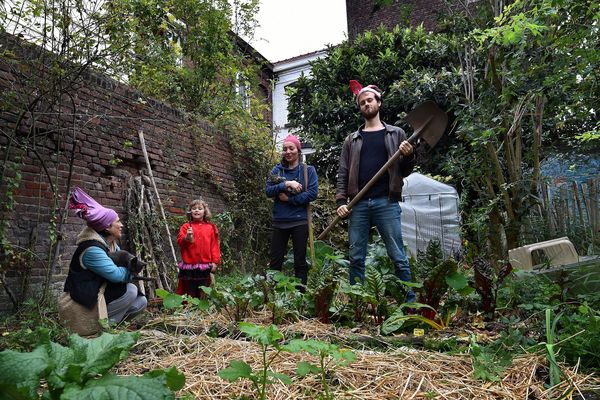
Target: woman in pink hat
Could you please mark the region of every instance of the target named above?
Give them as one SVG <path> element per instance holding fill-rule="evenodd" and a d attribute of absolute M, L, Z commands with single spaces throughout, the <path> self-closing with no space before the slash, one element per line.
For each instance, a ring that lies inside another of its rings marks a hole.
<path fill-rule="evenodd" d="M 291 236 L 294 256 L 294 273 L 304 286 L 300 288 L 303 292 L 307 282 L 308 268 L 306 260 L 306 252 L 308 236 L 308 204 L 317 199 L 318 189 L 318 179 L 314 167 L 301 163 L 301 143 L 295 135 L 288 135 L 283 142 L 282 161 L 273 168 L 266 184 L 266 195 L 274 200 L 272 216 L 272 225 L 273 229 L 272 236 L 270 269 L 281 270 L 287 250 L 288 242 Z M 305 181 L 304 171 L 306 167 L 308 180 Z"/>
<path fill-rule="evenodd" d="M 102 206 L 82 190 L 76 187 L 71 194 L 69 208 L 75 209 L 78 216 L 87 222 L 87 227 L 82 230 L 75 241 L 78 246 L 71 260 L 69 271 L 64 288 L 64 292 L 68 292 L 72 300 L 90 309 L 97 305 L 100 288 L 106 283 L 104 295 L 109 322 L 117 324 L 129 316 L 137 315 L 147 307 L 147 298 L 139 293 L 138 289 L 131 281 L 134 274 L 140 271 L 130 271 L 124 266 L 117 266 L 109 256 L 109 252 L 120 250 L 116 242 L 121 238 L 123 224 L 120 221 L 118 214 L 114 210 Z"/>

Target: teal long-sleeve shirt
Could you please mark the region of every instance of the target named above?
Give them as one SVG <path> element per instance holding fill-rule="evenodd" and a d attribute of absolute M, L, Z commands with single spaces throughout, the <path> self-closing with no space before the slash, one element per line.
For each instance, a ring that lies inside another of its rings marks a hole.
<path fill-rule="evenodd" d="M 119 283 L 123 282 L 126 283 L 131 281 L 131 275 L 127 268 L 116 265 L 103 249 L 96 246 L 91 246 L 83 254 L 81 260 L 84 267 L 89 270 L 101 276 L 111 282 Z"/>

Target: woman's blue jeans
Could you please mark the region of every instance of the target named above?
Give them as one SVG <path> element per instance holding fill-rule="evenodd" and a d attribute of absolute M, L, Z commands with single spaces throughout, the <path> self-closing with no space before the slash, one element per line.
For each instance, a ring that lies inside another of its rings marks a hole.
<path fill-rule="evenodd" d="M 357 282 L 364 283 L 365 275 L 365 262 L 370 230 L 372 226 L 376 227 L 385 244 L 387 252 L 395 267 L 395 274 L 400 280 L 411 282 L 411 272 L 407 257 L 404 250 L 401 227 L 401 209 L 398 203 L 390 201 L 385 197 L 362 199 L 352 208 L 349 221 L 349 233 L 350 283 L 353 284 Z M 413 291 L 409 290 L 406 300 L 411 302 L 415 300 Z"/>

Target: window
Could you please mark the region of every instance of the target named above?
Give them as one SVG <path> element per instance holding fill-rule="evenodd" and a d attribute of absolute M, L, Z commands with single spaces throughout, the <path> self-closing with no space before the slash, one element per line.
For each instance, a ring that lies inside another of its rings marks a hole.
<path fill-rule="evenodd" d="M 242 106 L 245 110 L 250 110 L 250 89 L 249 82 L 245 78 L 243 74 L 237 71 L 236 76 L 235 90 L 241 102 Z"/>

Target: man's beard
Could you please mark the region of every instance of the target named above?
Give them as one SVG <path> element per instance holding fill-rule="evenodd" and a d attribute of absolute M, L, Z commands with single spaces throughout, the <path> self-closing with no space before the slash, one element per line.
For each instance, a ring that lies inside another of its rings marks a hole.
<path fill-rule="evenodd" d="M 365 120 L 370 120 L 377 116 L 379 112 L 379 109 L 374 107 L 370 107 L 368 110 L 364 111 L 361 108 L 361 113 Z"/>

